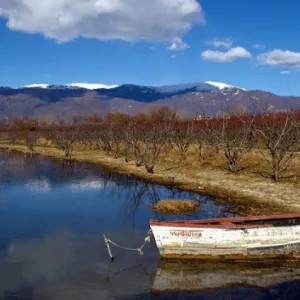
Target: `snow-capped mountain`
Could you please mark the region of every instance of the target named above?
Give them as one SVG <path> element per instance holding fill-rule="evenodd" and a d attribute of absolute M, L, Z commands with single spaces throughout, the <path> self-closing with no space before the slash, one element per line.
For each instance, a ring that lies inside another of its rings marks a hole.
<path fill-rule="evenodd" d="M 173 85 L 155 86 L 150 86 L 150 88 L 152 88 L 161 93 L 175 93 L 192 89 L 196 91 L 209 91 L 218 90 L 218 88 L 217 87 L 206 82 L 202 83 L 203 82 L 200 82 L 196 83 L 189 83 Z"/>
<path fill-rule="evenodd" d="M 24 88 L 82 88 L 90 90 L 107 89 L 112 89 L 120 87 L 120 86 L 130 88 L 137 88 L 146 90 L 149 89 L 155 90 L 156 92 L 163 93 L 174 93 L 187 90 L 194 89 L 200 91 L 209 91 L 227 89 L 235 89 L 246 90 L 246 89 L 220 82 L 210 81 L 206 81 L 204 82 L 190 83 L 173 85 L 153 86 L 144 85 L 124 84 L 119 86 L 117 85 L 108 85 L 100 83 L 76 83 L 78 82 L 62 85 L 53 85 L 41 83 L 42 84 L 32 84 L 24 86 Z"/>
<path fill-rule="evenodd" d="M 267 105 L 276 111 L 281 111 L 300 107 L 300 97 L 282 97 L 263 91 L 251 91 L 229 84 L 213 81 L 159 86 L 146 86 L 130 84 L 125 84 L 117 86 L 111 85 L 80 83 L 73 83 L 64 85 L 42 84 L 33 84 L 20 88 L 0 87 L 0 120 L 12 120 L 17 117 L 24 116 L 33 116 L 42 119 L 46 118 L 49 122 L 61 119 L 72 120 L 72 115 L 83 116 L 91 113 L 104 114 L 110 111 L 117 111 L 132 115 L 141 112 L 147 111 L 154 106 L 168 106 L 187 115 L 192 116 L 201 112 L 214 116 L 229 108 L 236 108 L 251 112 L 254 103 L 264 109 Z"/>
<path fill-rule="evenodd" d="M 49 84 L 32 84 L 24 86 L 24 88 L 48 88 L 49 86 Z"/>
<path fill-rule="evenodd" d="M 117 85 L 109 85 L 94 83 L 69 83 L 71 84 L 59 85 L 41 84 L 32 84 L 24 86 L 24 88 L 82 88 L 90 90 L 103 89 L 109 89 L 117 87 Z"/>
<path fill-rule="evenodd" d="M 115 88 L 119 85 L 107 85 L 99 83 L 71 83 L 66 86 L 72 87 L 76 87 L 83 88 L 91 90 L 104 89 L 110 89 Z"/>
<path fill-rule="evenodd" d="M 217 87 L 219 90 L 228 89 L 238 89 L 246 91 L 246 89 L 231 85 L 225 83 L 210 81 L 206 81 L 205 83 L 209 85 Z"/>
<path fill-rule="evenodd" d="M 60 94 L 64 93 L 63 90 L 73 90 L 73 94 L 77 90 L 81 94 L 83 90 L 92 90 L 109 97 L 115 97 L 129 99 L 142 102 L 149 102 L 178 95 L 185 94 L 189 92 L 216 92 L 220 91 L 220 86 L 206 82 L 200 82 L 196 83 L 190 83 L 173 85 L 155 86 L 147 86 L 131 84 L 115 85 L 109 85 L 93 83 L 94 84 L 86 83 L 74 83 L 63 85 L 35 84 L 25 86 L 24 88 L 32 91 L 32 93 L 44 94 L 46 90 L 59 90 Z M 231 87 L 230 85 L 222 84 L 224 92 L 226 87 Z"/>

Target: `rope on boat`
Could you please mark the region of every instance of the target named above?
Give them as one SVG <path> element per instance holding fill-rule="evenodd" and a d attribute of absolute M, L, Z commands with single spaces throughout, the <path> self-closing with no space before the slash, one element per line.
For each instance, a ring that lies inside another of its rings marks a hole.
<path fill-rule="evenodd" d="M 145 236 L 144 242 L 140 247 L 136 248 L 131 248 L 122 246 L 114 242 L 106 237 L 106 235 L 104 235 L 104 241 L 107 247 L 108 253 L 111 259 L 111 261 L 114 261 L 114 258 L 111 251 L 110 244 L 113 245 L 118 248 L 125 250 L 131 251 L 135 251 L 139 252 L 140 255 L 143 255 L 143 248 L 147 245 L 145 244 L 150 243 L 152 234 L 152 232 L 153 231 L 149 230 L 146 237 Z"/>

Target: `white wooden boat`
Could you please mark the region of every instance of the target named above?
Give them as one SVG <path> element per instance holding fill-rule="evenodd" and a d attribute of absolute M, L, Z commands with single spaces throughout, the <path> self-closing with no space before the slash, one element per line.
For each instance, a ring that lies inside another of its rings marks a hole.
<path fill-rule="evenodd" d="M 288 259 L 295 259 L 300 258 L 300 214 L 289 214 L 287 215 L 276 215 L 257 217 L 242 217 L 211 219 L 202 220 L 174 221 L 167 222 L 163 221 L 151 220 L 150 225 L 158 249 L 161 257 L 168 259 L 174 258 L 179 259 L 208 259 L 215 258 L 225 260 L 273 259 L 281 258 Z"/>
<path fill-rule="evenodd" d="M 264 263 L 259 262 L 255 263 L 242 263 L 238 264 L 214 262 L 183 261 L 162 260 L 157 270 L 151 289 L 151 293 L 180 292 L 196 292 L 219 289 L 228 287 L 241 286 L 264 288 L 268 288 L 277 284 L 300 280 L 300 263 L 283 262 L 283 263 L 270 264 L 270 262 Z"/>

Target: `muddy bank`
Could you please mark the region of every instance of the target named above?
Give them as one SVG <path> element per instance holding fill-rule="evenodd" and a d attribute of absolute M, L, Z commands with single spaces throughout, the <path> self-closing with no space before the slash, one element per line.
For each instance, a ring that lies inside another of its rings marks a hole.
<path fill-rule="evenodd" d="M 160 163 L 156 165 L 155 174 L 148 174 L 143 167 L 138 168 L 132 163 L 127 163 L 122 159 L 115 159 L 97 151 L 76 151 L 71 159 L 82 162 L 95 163 L 111 171 L 119 173 L 127 176 L 132 176 L 152 182 L 165 185 L 179 189 L 209 195 L 215 198 L 219 201 L 229 203 L 233 206 L 233 211 L 242 215 L 256 215 L 276 213 L 300 212 L 300 189 L 298 185 L 291 183 L 276 183 L 272 181 L 253 174 L 232 174 L 226 171 L 218 169 L 187 166 L 181 163 Z M 51 147 L 37 146 L 34 153 L 58 159 L 65 159 L 63 152 L 55 148 Z M 18 145 L 11 147 L 2 143 L 0 148 L 7 151 L 20 151 L 29 155 L 26 147 L 22 145 Z"/>

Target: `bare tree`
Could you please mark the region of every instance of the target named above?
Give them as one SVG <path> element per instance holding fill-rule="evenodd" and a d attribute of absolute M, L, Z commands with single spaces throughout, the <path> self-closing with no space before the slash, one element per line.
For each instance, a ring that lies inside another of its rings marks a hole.
<path fill-rule="evenodd" d="M 15 119 L 14 123 L 14 127 L 15 126 L 21 130 L 28 130 L 33 131 L 38 129 L 39 125 L 38 120 L 30 117 L 26 117 L 19 119 Z"/>
<path fill-rule="evenodd" d="M 193 134 L 194 132 L 194 123 L 191 121 L 183 122 L 177 121 L 172 124 L 171 131 L 170 141 L 172 146 L 178 154 L 181 161 L 183 161 L 186 159 L 188 151 L 194 138 Z"/>
<path fill-rule="evenodd" d="M 103 151 L 108 154 L 112 153 L 111 152 L 111 146 L 110 142 L 108 126 L 106 124 L 102 124 L 102 125 L 93 127 L 90 132 L 87 132 L 86 138 L 89 140 L 93 147 L 96 147 L 96 149 Z"/>
<path fill-rule="evenodd" d="M 62 126 L 64 127 L 57 126 L 53 126 L 48 132 L 48 138 L 49 138 L 54 142 L 57 147 L 63 151 L 64 151 L 66 157 L 71 157 L 74 149 L 74 145 L 77 140 L 79 140 L 80 136 L 82 132 L 80 128 L 81 127 L 73 126 Z"/>
<path fill-rule="evenodd" d="M 20 136 L 20 131 L 15 128 L 13 128 L 9 130 L 7 136 L 8 134 L 8 137 L 9 141 L 12 146 L 16 146 L 15 145 L 17 141 L 20 138 L 21 134 Z"/>
<path fill-rule="evenodd" d="M 114 158 L 119 158 L 122 152 L 122 146 L 124 139 L 124 133 L 123 129 L 125 125 L 126 124 L 120 123 L 111 123 L 109 126 L 108 131 L 109 137 L 108 135 L 108 140 L 110 144 L 111 154 Z"/>
<path fill-rule="evenodd" d="M 175 121 L 177 118 L 177 112 L 170 107 L 168 106 L 153 106 L 150 110 L 147 116 L 149 121 L 155 123 L 160 123 L 168 121 Z"/>
<path fill-rule="evenodd" d="M 142 165 L 140 157 L 141 157 L 140 150 L 140 139 L 139 135 L 138 124 L 140 124 L 140 122 L 135 119 L 132 119 L 124 128 L 124 157 L 126 162 L 128 162 L 135 159 L 135 163 L 138 168 Z"/>
<path fill-rule="evenodd" d="M 89 124 L 94 124 L 101 123 L 102 121 L 101 117 L 97 114 L 95 113 L 94 113 L 87 115 L 87 117 L 85 118 L 85 122 Z"/>
<path fill-rule="evenodd" d="M 167 123 L 154 123 L 148 130 L 143 132 L 145 133 L 142 136 L 142 141 L 144 146 L 143 148 L 143 153 L 141 158 L 142 162 L 146 169 L 148 173 L 154 173 L 154 168 L 161 155 L 166 153 L 170 150 L 167 137 L 170 131 L 170 125 Z"/>
<path fill-rule="evenodd" d="M 106 154 L 111 155 L 115 158 L 121 157 L 122 149 L 122 144 L 124 141 L 124 136 L 123 138 L 124 132 L 123 133 L 124 126 L 118 123 L 108 122 L 110 123 L 105 123 L 95 126 L 86 128 L 85 140 L 89 142 L 91 146 L 97 149 L 105 152 Z"/>
<path fill-rule="evenodd" d="M 143 142 L 144 140 L 144 136 L 148 133 L 142 130 L 142 128 L 145 127 L 145 124 L 142 124 L 133 120 L 126 126 L 124 134 L 125 144 L 125 160 L 128 161 L 134 159 L 135 161 L 136 166 L 139 167 L 143 165 L 143 150 L 145 146 Z"/>
<path fill-rule="evenodd" d="M 256 117 L 255 124 L 255 130 L 258 135 L 257 138 L 262 142 L 264 147 L 260 151 L 262 156 L 271 168 L 273 179 L 278 182 L 282 176 L 282 173 L 286 171 L 295 157 L 295 152 L 299 150 L 300 137 L 299 130 L 299 125 L 297 122 L 295 112 L 283 114 L 263 114 Z"/>
<path fill-rule="evenodd" d="M 252 137 L 253 125 L 253 117 L 246 117 L 242 118 L 232 115 L 233 116 L 224 115 L 220 117 L 212 120 L 206 121 L 207 139 L 209 143 L 215 147 L 224 154 L 228 168 L 232 172 L 237 172 L 237 164 L 240 159 L 254 147 L 255 141 Z"/>
<path fill-rule="evenodd" d="M 170 125 L 164 122 L 160 123 L 149 123 L 139 124 L 133 121 L 127 126 L 125 133 L 125 141 L 127 145 L 127 155 L 130 156 L 130 152 L 135 160 L 137 166 L 144 166 L 149 173 L 154 173 L 154 169 L 157 162 L 161 155 L 169 150 L 168 148 L 167 137 L 170 131 Z"/>
<path fill-rule="evenodd" d="M 206 124 L 204 120 L 200 120 L 202 121 L 196 121 L 194 126 L 193 135 L 193 146 L 195 147 L 199 163 L 202 164 L 209 155 L 216 152 L 216 145 L 214 146 L 209 145 L 207 137 L 207 133 Z"/>
<path fill-rule="evenodd" d="M 32 153 L 34 152 L 34 147 L 36 146 L 37 140 L 37 133 L 34 131 L 29 131 L 31 130 L 24 132 L 25 138 L 25 143 L 29 151 Z"/>

